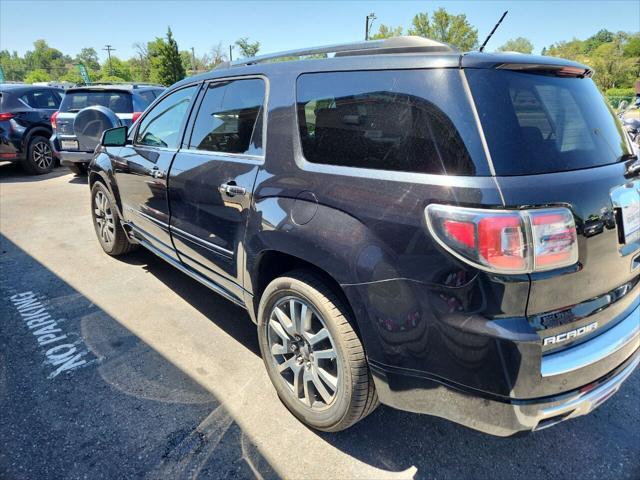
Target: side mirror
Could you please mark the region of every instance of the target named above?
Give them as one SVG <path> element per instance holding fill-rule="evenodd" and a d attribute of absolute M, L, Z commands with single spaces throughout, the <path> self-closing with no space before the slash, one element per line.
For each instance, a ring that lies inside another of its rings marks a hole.
<path fill-rule="evenodd" d="M 127 140 L 128 126 L 121 126 L 120 127 L 112 128 L 104 131 L 102 137 L 100 144 L 105 147 L 110 147 L 126 146 Z"/>

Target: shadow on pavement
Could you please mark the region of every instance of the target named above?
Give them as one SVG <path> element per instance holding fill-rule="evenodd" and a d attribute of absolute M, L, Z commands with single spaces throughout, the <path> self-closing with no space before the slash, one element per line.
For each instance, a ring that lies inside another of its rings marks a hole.
<path fill-rule="evenodd" d="M 58 177 L 69 174 L 70 173 L 68 169 L 63 167 L 55 167 L 52 172 L 41 175 L 33 175 L 26 172 L 22 167 L 19 162 L 0 162 L 0 183 L 31 183 Z"/>
<path fill-rule="evenodd" d="M 104 311 L 6 238 L 0 234 L 1 255 L 0 351 L 0 478 L 126 478 L 146 476 L 150 478 L 278 478 L 277 474 L 216 397 Z M 83 364 L 50 378 L 58 365 L 53 364 L 63 345 L 70 345 L 82 355 Z M 55 334 L 64 339 L 40 346 L 49 339 L 39 328 L 59 330 Z M 16 303 L 16 298 L 32 298 L 25 292 L 32 292 L 38 297 L 30 307 Z M 39 323 L 38 327 L 31 328 L 28 321 Z"/>

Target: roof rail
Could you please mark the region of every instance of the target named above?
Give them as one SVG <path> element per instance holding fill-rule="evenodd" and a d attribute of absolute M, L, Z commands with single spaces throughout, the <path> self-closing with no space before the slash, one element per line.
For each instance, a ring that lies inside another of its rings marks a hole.
<path fill-rule="evenodd" d="M 219 65 L 214 69 L 220 69 L 239 66 L 243 66 L 269 62 L 288 57 L 301 57 L 333 53 L 336 56 L 348 56 L 382 54 L 415 53 L 454 53 L 459 51 L 454 47 L 445 43 L 417 36 L 402 36 L 392 38 L 339 44 L 286 51 L 246 58 L 232 62 L 225 62 Z"/>

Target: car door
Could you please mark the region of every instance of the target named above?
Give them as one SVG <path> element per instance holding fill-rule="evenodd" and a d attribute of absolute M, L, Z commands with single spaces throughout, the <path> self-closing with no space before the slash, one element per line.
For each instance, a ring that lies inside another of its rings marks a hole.
<path fill-rule="evenodd" d="M 185 136 L 184 149 L 178 153 L 171 168 L 169 182 L 172 239 L 182 262 L 189 268 L 205 276 L 236 296 L 241 296 L 243 253 L 242 245 L 251 201 L 252 190 L 258 170 L 263 161 L 263 118 L 267 83 L 264 78 L 245 77 L 211 82 L 205 85 L 201 101 L 189 136 Z"/>
<path fill-rule="evenodd" d="M 176 257 L 169 234 L 169 209 L 167 197 L 167 173 L 181 142 L 187 118 L 191 110 L 191 106 L 200 85 L 191 85 L 173 92 L 166 96 L 147 112 L 130 134 L 130 143 L 122 148 L 113 159 L 114 170 L 121 200 L 124 220 L 129 224 L 137 238 L 158 251 L 175 259 Z"/>

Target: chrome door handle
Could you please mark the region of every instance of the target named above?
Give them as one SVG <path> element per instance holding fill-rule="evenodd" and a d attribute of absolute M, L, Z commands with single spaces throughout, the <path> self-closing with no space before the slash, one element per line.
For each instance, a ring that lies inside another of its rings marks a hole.
<path fill-rule="evenodd" d="M 164 178 L 165 175 L 165 171 L 154 168 L 151 172 L 151 176 L 156 179 L 160 179 Z"/>
<path fill-rule="evenodd" d="M 234 183 L 228 182 L 230 183 L 224 183 L 219 187 L 219 191 L 226 194 L 230 196 L 241 195 L 246 195 L 246 188 L 239 186 Z"/>

